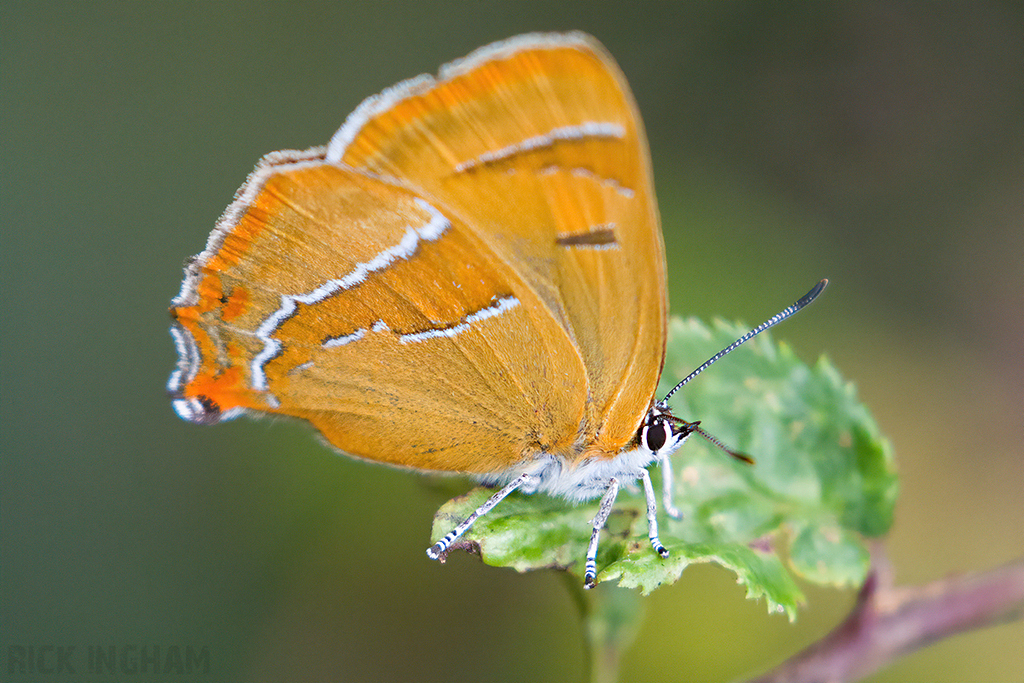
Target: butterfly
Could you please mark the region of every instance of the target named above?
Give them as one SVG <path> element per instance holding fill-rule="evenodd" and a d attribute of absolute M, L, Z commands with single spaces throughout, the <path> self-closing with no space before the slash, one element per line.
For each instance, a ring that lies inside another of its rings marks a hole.
<path fill-rule="evenodd" d="M 658 462 L 665 469 L 663 497 L 668 514 L 674 514 L 669 456 L 694 432 L 712 439 L 697 423 L 676 418 L 655 393 L 665 356 L 667 313 L 665 258 L 646 139 L 636 104 L 620 69 L 596 39 L 581 33 L 523 35 L 486 46 L 441 68 L 437 76 L 421 75 L 362 101 L 325 147 L 269 153 L 259 162 L 215 227 L 203 252 L 186 263 L 184 280 L 170 310 L 178 360 L 167 387 L 175 412 L 190 423 L 212 424 L 244 414 L 284 415 L 308 421 L 332 447 L 350 456 L 423 472 L 461 473 L 501 488 L 489 500 L 426 552 L 438 560 L 470 526 L 512 492 L 544 493 L 574 502 L 601 498 L 585 562 L 585 586 L 595 585 L 597 542 L 621 485 L 640 481 L 645 495 L 651 547 L 668 556 L 658 537 L 657 502 L 647 466 Z M 699 368 L 691 377 L 752 336 L 789 316 L 820 293 L 825 283 Z"/>

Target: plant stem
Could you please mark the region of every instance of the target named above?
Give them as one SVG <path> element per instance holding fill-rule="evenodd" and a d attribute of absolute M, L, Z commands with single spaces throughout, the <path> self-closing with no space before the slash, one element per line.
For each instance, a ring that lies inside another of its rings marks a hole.
<path fill-rule="evenodd" d="M 620 588 L 611 584 L 600 584 L 592 590 L 585 591 L 578 576 L 563 572 L 564 581 L 580 612 L 584 636 L 585 680 L 591 683 L 614 683 L 618 678 L 622 655 L 633 642 L 643 621 L 645 610 L 643 602 L 637 591 Z"/>

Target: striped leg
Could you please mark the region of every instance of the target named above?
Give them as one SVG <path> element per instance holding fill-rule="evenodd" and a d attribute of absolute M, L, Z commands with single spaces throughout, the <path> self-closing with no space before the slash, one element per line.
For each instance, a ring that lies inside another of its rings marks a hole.
<path fill-rule="evenodd" d="M 670 458 L 667 454 L 660 460 L 662 476 L 662 494 L 663 506 L 668 516 L 674 519 L 682 519 L 682 513 L 674 505 L 674 480 L 672 466 Z"/>
<path fill-rule="evenodd" d="M 619 489 L 619 481 L 615 478 L 611 478 L 607 489 L 600 502 L 598 513 L 593 520 L 593 529 L 586 557 L 584 581 L 584 589 L 593 588 L 596 582 L 596 557 L 600 532 L 605 525 L 612 509 Z"/>
<path fill-rule="evenodd" d="M 444 556 L 451 544 L 465 533 L 477 519 L 491 510 L 507 496 L 530 480 L 535 474 L 531 471 L 527 471 L 505 486 L 492 496 L 445 536 L 426 551 L 429 558 L 436 560 Z"/>
<path fill-rule="evenodd" d="M 669 553 L 660 541 L 658 533 L 657 512 L 657 506 L 655 494 L 649 473 L 645 468 L 641 475 L 647 507 L 647 516 L 649 532 L 649 539 L 653 549 L 663 558 L 668 557 Z"/>

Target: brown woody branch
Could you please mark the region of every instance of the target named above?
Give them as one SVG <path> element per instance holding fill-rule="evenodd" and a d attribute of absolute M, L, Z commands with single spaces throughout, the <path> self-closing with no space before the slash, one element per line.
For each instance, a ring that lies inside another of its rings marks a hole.
<path fill-rule="evenodd" d="M 900 657 L 938 640 L 966 631 L 1024 617 L 1024 559 L 989 571 L 945 578 L 922 586 L 894 588 L 892 570 L 879 544 L 872 552 L 873 567 L 853 609 L 844 622 L 823 639 L 754 681 L 760 683 L 789 682 L 793 683 L 853 681 L 863 678 L 893 662 Z"/>

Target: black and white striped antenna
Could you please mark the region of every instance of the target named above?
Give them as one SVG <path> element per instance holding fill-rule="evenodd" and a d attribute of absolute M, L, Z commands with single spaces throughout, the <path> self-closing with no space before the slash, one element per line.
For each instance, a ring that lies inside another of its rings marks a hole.
<path fill-rule="evenodd" d="M 790 317 L 809 304 L 820 295 L 828 283 L 828 279 L 823 279 L 808 292 L 793 304 L 778 313 L 760 325 L 745 334 L 728 346 L 717 353 L 677 384 L 658 404 L 666 408 L 668 399 L 682 387 L 721 358 L 733 350 L 762 332 Z"/>

